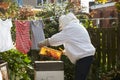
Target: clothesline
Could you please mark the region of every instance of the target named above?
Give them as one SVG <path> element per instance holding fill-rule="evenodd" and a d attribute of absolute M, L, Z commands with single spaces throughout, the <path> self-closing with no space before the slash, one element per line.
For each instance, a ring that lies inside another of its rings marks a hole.
<path fill-rule="evenodd" d="M 44 40 L 45 38 L 43 28 L 44 26 L 43 21 L 39 20 L 33 21 L 30 22 L 26 20 L 25 22 L 17 20 L 14 22 L 15 24 L 15 34 L 16 32 L 15 41 L 15 45 L 16 49 L 23 53 L 27 53 L 30 49 L 39 49 L 37 45 L 39 41 Z M 0 52 L 8 51 L 9 50 L 13 48 L 14 46 L 11 33 L 10 30 L 11 32 L 11 28 L 13 25 L 12 19 L 11 18 L 7 19 L 5 21 L 1 20 L 0 21 L 0 44 L 1 44 L 0 48 Z M 30 32 L 31 30 L 31 34 Z"/>
<path fill-rule="evenodd" d="M 51 21 L 55 19 L 53 18 L 58 18 L 56 16 L 46 17 L 47 18 L 37 17 L 28 17 L 28 19 L 20 19 L 16 18 L 6 17 L 8 18 L 1 16 L 3 17 L 0 17 L 1 20 L 5 21 L 6 19 L 10 19 L 11 18 L 13 22 L 14 21 L 18 20 L 21 21 L 28 21 L 41 20 L 50 20 Z"/>
<path fill-rule="evenodd" d="M 113 17 L 115 18 L 99 18 L 87 19 L 78 19 L 81 20 L 105 20 L 110 19 L 108 20 L 113 19 L 119 19 L 117 18 Z"/>
<path fill-rule="evenodd" d="M 24 21 L 28 21 L 41 20 L 50 20 L 51 21 L 55 19 L 53 18 L 58 18 L 56 16 L 53 16 L 45 18 L 39 17 L 29 18 L 25 20 L 20 19 L 22 20 L 16 18 L 12 18 L 12 21 L 17 21 L 15 20 Z M 115 20 L 119 19 L 115 17 L 111 18 L 98 18 L 86 19 L 78 19 L 81 20 L 108 20 L 117 19 Z M 5 18 L 0 18 L 0 19 L 5 20 Z M 8 17 L 8 19 L 9 19 L 9 18 Z"/>
<path fill-rule="evenodd" d="M 40 17 L 37 17 L 33 19 L 32 17 L 31 19 L 29 18 L 24 20 L 15 18 L 16 19 L 12 19 L 12 21 L 17 21 L 15 20 L 22 21 L 28 21 L 41 20 L 50 20 L 50 21 L 54 20 L 54 17 L 50 17 L 44 18 Z"/>

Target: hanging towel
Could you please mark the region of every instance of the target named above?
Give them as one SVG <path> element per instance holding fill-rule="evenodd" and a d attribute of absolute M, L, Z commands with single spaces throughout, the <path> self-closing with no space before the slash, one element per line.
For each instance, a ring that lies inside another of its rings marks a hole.
<path fill-rule="evenodd" d="M 0 52 L 3 52 L 9 50 L 13 48 L 13 44 L 10 30 L 12 29 L 10 28 L 14 25 L 12 25 L 12 21 L 13 20 L 9 19 L 4 20 L 0 19 Z"/>
<path fill-rule="evenodd" d="M 3 80 L 3 76 L 1 70 L 0 73 L 0 80 Z"/>
<path fill-rule="evenodd" d="M 36 50 L 39 50 L 38 43 L 40 41 L 45 40 L 44 32 L 43 29 L 44 25 L 42 20 L 35 20 L 31 21 L 31 35 L 32 45 L 31 49 L 34 50 L 32 49 Z"/>
<path fill-rule="evenodd" d="M 28 21 L 21 21 L 17 20 L 16 22 L 15 20 L 16 32 L 16 49 L 17 49 L 21 52 L 22 52 L 26 54 L 30 49 L 31 45 L 30 34 L 29 35 L 30 28 L 30 22 Z"/>

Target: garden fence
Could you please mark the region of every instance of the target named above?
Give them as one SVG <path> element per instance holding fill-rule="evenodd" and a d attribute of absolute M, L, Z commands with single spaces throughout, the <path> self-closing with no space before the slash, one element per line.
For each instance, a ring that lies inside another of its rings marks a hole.
<path fill-rule="evenodd" d="M 118 61 L 117 55 L 118 57 L 118 41 L 119 43 L 118 36 L 118 28 L 96 28 L 92 29 L 94 28 L 89 28 L 88 31 L 90 35 L 91 39 L 92 42 L 96 49 L 96 51 L 95 58 L 93 63 L 91 73 L 93 74 L 90 74 L 92 79 L 90 80 L 101 80 L 104 74 L 110 71 L 117 69 L 117 65 L 119 60 Z M 110 79 L 103 79 L 106 80 L 112 80 Z"/>

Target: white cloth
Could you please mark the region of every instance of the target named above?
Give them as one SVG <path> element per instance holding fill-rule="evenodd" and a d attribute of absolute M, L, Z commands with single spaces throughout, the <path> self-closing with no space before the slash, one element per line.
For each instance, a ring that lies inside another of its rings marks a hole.
<path fill-rule="evenodd" d="M 0 80 L 3 80 L 2 76 L 3 77 L 1 70 L 0 73 Z"/>
<path fill-rule="evenodd" d="M 13 48 L 13 44 L 11 36 L 11 32 L 10 32 L 12 25 L 12 21 L 13 20 L 9 19 L 4 20 L 0 19 L 0 52 L 3 52 L 9 50 Z"/>
<path fill-rule="evenodd" d="M 78 21 L 76 17 L 75 19 L 75 15 L 74 17 L 73 14 L 70 13 L 66 15 L 67 16 L 63 18 L 66 18 L 61 20 L 63 25 L 63 27 L 62 31 L 54 35 L 50 38 L 49 39 L 49 43 L 51 46 L 55 46 L 62 45 L 63 43 L 65 50 L 65 55 L 67 55 L 71 62 L 75 64 L 76 62 L 76 60 L 89 56 L 94 55 L 95 53 L 95 49 L 91 42 L 89 35 L 87 31 L 82 25 L 82 24 L 79 23 L 79 19 Z"/>
<path fill-rule="evenodd" d="M 63 24 L 62 20 L 64 19 L 65 15 L 62 15 L 59 19 L 59 30 L 62 30 L 63 28 Z"/>

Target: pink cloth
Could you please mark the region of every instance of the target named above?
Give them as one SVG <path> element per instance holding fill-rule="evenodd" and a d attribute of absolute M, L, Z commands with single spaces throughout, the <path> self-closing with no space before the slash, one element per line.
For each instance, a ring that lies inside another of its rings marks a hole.
<path fill-rule="evenodd" d="M 31 43 L 29 31 L 30 31 L 30 22 L 28 21 L 15 21 L 16 31 L 16 49 L 20 51 L 21 52 L 25 53 L 25 54 L 29 51 L 31 47 Z"/>

